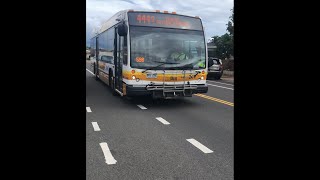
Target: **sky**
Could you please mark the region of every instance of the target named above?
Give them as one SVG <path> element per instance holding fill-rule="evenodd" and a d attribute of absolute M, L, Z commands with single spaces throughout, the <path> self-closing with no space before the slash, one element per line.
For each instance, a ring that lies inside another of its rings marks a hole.
<path fill-rule="evenodd" d="M 178 14 L 181 14 L 193 16 L 198 16 L 202 19 L 203 25 L 205 29 L 205 35 L 208 40 L 211 37 L 216 35 L 220 36 L 226 33 L 226 25 L 229 21 L 229 17 L 234 4 L 233 0 L 86 0 L 86 42 L 89 47 L 89 40 L 91 36 L 93 29 L 101 26 L 102 23 L 118 12 L 122 10 L 128 9 L 139 10 L 150 10 L 152 11 L 159 10 L 162 12 L 165 10 L 169 11 L 169 13 L 174 11 Z"/>

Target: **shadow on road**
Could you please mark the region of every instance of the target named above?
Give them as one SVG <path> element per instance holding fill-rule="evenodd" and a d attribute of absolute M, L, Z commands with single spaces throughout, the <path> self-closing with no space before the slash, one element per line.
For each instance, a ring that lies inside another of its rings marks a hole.
<path fill-rule="evenodd" d="M 117 97 L 123 100 L 125 102 L 123 103 L 131 104 L 135 104 L 135 105 L 139 104 L 143 105 L 147 107 L 159 108 L 166 109 L 170 109 L 180 107 L 195 107 L 200 105 L 196 102 L 190 100 L 192 99 L 189 98 L 193 98 L 195 97 L 190 97 L 175 99 L 152 99 L 152 97 L 150 96 L 141 96 L 139 97 Z"/>

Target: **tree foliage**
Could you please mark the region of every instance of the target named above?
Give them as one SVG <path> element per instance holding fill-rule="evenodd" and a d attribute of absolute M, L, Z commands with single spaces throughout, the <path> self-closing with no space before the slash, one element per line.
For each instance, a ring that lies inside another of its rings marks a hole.
<path fill-rule="evenodd" d="M 226 24 L 227 26 L 227 30 L 232 37 L 234 34 L 234 11 L 235 10 L 231 9 L 232 14 L 229 18 L 228 24 Z"/>
<path fill-rule="evenodd" d="M 221 59 L 230 58 L 230 55 L 233 55 L 233 43 L 232 39 L 230 35 L 226 33 L 226 34 L 223 35 L 219 37 L 220 36 L 216 36 L 212 37 L 215 39 L 213 41 L 217 48 L 216 49 L 216 56 Z"/>
<path fill-rule="evenodd" d="M 230 58 L 231 54 L 233 57 L 234 53 L 234 45 L 233 41 L 234 29 L 234 11 L 235 10 L 231 9 L 232 14 L 229 18 L 228 24 L 225 25 L 227 25 L 227 29 L 226 29 L 228 33 L 223 34 L 225 35 L 219 36 L 213 36 L 213 41 L 216 47 L 215 54 L 216 57 L 221 59 Z"/>

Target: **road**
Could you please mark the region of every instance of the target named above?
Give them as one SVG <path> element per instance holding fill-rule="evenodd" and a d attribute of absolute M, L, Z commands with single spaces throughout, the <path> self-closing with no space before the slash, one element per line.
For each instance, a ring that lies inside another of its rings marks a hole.
<path fill-rule="evenodd" d="M 221 81 L 209 81 L 209 92 L 203 96 L 194 95 L 190 98 L 160 101 L 155 102 L 146 98 L 138 98 L 130 99 L 112 95 L 108 87 L 101 82 L 95 80 L 93 75 L 87 70 L 86 75 L 86 106 L 87 111 L 86 120 L 87 131 L 86 136 L 86 153 L 87 157 L 86 166 L 87 180 L 126 179 L 174 180 L 197 179 L 204 179 L 225 180 L 234 179 L 233 146 L 234 139 L 233 107 L 233 98 L 234 88 L 232 84 Z M 91 69 L 88 64 L 87 69 Z"/>

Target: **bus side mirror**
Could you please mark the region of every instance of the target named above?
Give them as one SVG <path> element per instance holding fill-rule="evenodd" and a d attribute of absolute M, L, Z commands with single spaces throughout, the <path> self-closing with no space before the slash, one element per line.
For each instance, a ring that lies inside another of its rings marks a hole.
<path fill-rule="evenodd" d="M 126 36 L 127 34 L 127 29 L 128 29 L 127 25 L 123 23 L 124 24 L 120 24 L 117 26 L 118 28 L 117 27 L 118 31 L 118 35 L 121 36 Z"/>
<path fill-rule="evenodd" d="M 211 67 L 213 64 L 213 59 L 208 59 L 208 67 Z"/>

